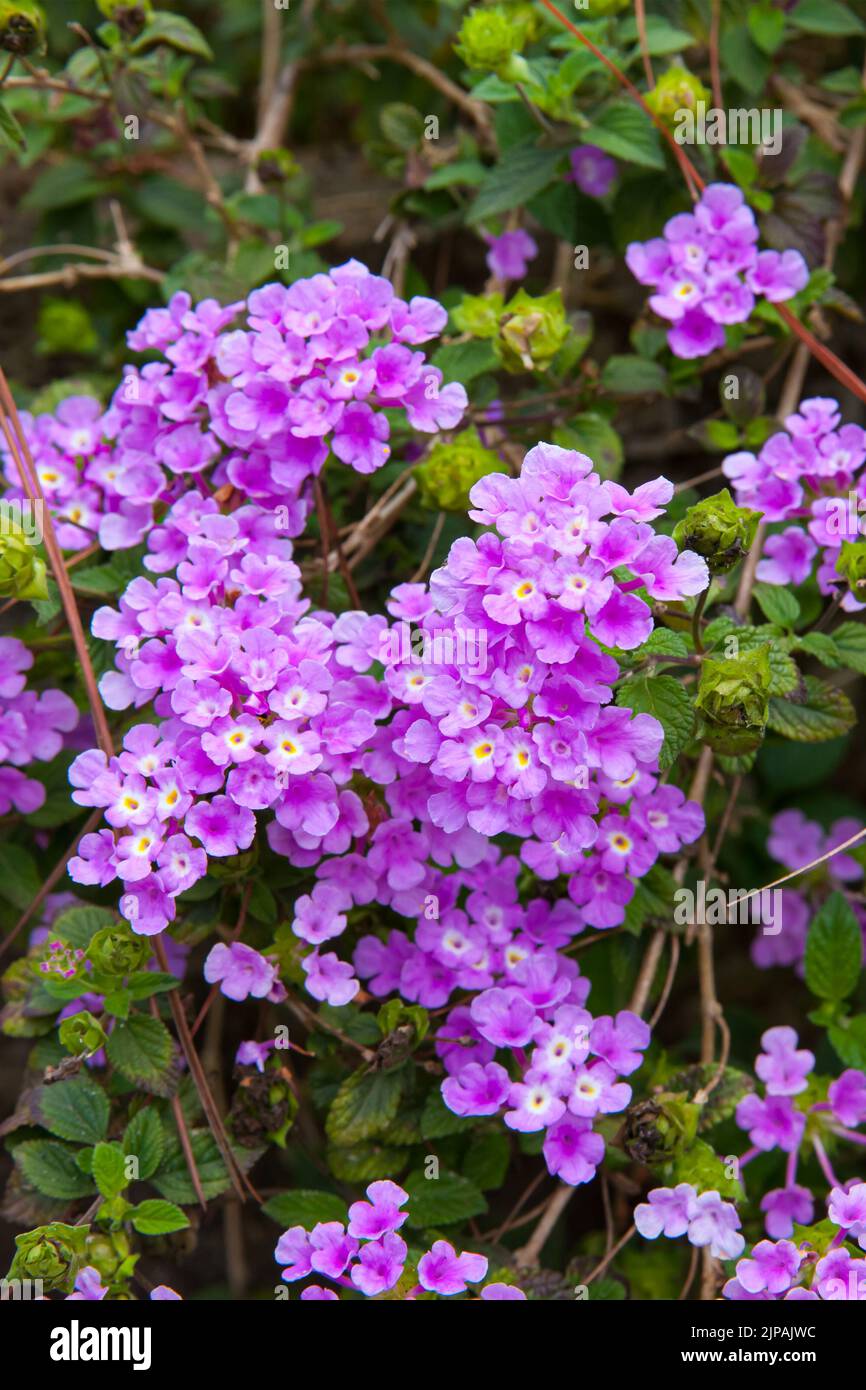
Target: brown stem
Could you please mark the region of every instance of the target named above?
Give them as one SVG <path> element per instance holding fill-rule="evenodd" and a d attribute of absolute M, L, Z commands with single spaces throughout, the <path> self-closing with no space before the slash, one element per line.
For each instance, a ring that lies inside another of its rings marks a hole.
<path fill-rule="evenodd" d="M 57 585 L 80 665 L 98 741 L 108 760 L 114 755 L 114 746 L 89 653 L 84 632 L 71 583 L 67 574 L 61 550 L 56 538 L 52 519 L 5 374 L 0 367 L 0 425 L 10 451 L 17 464 L 23 488 L 31 502 L 41 504 L 43 540 Z"/>

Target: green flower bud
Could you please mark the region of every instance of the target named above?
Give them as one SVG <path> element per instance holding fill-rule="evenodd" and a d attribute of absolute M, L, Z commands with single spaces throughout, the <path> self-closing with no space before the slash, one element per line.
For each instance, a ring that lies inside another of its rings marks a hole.
<path fill-rule="evenodd" d="M 654 89 L 646 94 L 645 99 L 652 112 L 670 126 L 676 124 L 678 116 L 683 110 L 695 110 L 698 101 L 703 100 L 706 104 L 711 104 L 711 95 L 698 78 L 691 73 L 682 64 L 674 64 L 660 77 Z"/>
<path fill-rule="evenodd" d="M 46 27 L 44 14 L 40 6 L 31 0 L 0 0 L 0 49 L 18 56 L 25 56 L 39 50 L 44 49 Z"/>
<path fill-rule="evenodd" d="M 480 339 L 492 339 L 497 336 L 499 321 L 504 309 L 504 296 L 499 292 L 486 295 L 476 296 L 466 295 L 452 312 L 452 317 L 458 330 Z"/>
<path fill-rule="evenodd" d="M 768 717 L 770 680 L 769 643 L 737 656 L 721 660 L 703 659 L 696 706 L 704 715 L 706 741 L 721 754 L 739 756 L 752 751 L 760 745 Z"/>
<path fill-rule="evenodd" d="M 71 1291 L 77 1274 L 84 1263 L 84 1253 L 89 1227 L 67 1225 L 57 1221 L 15 1237 L 16 1251 L 9 1272 L 8 1278 L 42 1279 L 45 1290 Z"/>
<path fill-rule="evenodd" d="M 528 27 L 524 16 L 518 11 L 511 11 L 502 5 L 473 9 L 465 17 L 458 34 L 458 42 L 455 46 L 457 53 L 470 68 L 500 73 L 504 74 L 513 56 L 521 51 L 527 39 Z"/>
<path fill-rule="evenodd" d="M 762 514 L 757 511 L 739 507 L 734 502 L 728 489 L 724 490 L 690 507 L 683 518 L 674 528 L 673 537 L 680 549 L 694 551 L 704 558 L 712 575 L 724 574 L 749 552 Z"/>
<path fill-rule="evenodd" d="M 82 1011 L 62 1021 L 58 1031 L 59 1041 L 66 1050 L 76 1056 L 90 1056 L 104 1046 L 107 1040 L 107 1035 L 98 1019 L 88 1011 Z"/>
<path fill-rule="evenodd" d="M 505 307 L 500 323 L 495 348 L 504 368 L 511 373 L 546 370 L 568 338 L 570 330 L 559 289 L 543 296 L 533 298 L 521 289 Z"/>
<path fill-rule="evenodd" d="M 682 1148 L 693 1143 L 697 1131 L 700 1107 L 673 1093 L 662 1093 L 653 1098 L 636 1103 L 627 1111 L 623 1144 L 628 1155 L 641 1164 L 651 1165 L 669 1162 Z"/>
<path fill-rule="evenodd" d="M 289 1070 L 271 1058 L 261 1074 L 254 1067 L 237 1069 L 244 1073 L 232 1101 L 230 1116 L 232 1134 L 240 1146 L 254 1148 L 266 1142 L 273 1142 L 284 1149 L 287 1135 L 297 1114 L 298 1102 L 292 1087 Z"/>
<path fill-rule="evenodd" d="M 22 528 L 5 516 L 0 519 L 0 598 L 35 599 L 44 599 L 48 598 L 46 566 Z"/>
<path fill-rule="evenodd" d="M 840 554 L 836 563 L 836 572 L 847 581 L 852 592 L 860 602 L 864 601 L 864 589 L 866 589 L 866 542 L 862 541 L 854 542 L 843 541 Z"/>
<path fill-rule="evenodd" d="M 288 150 L 281 148 L 264 150 L 259 154 L 256 169 L 259 178 L 264 185 L 279 185 L 286 182 L 297 174 L 300 168 L 295 158 Z"/>
<path fill-rule="evenodd" d="M 501 463 L 497 454 L 483 445 L 475 429 L 471 428 L 459 433 L 451 442 L 441 441 L 434 444 L 425 460 L 415 469 L 415 477 L 418 483 L 422 502 L 432 509 L 464 513 L 469 509 L 469 490 L 483 477 L 493 472 L 501 471 Z"/>
<path fill-rule="evenodd" d="M 101 929 L 91 940 L 86 953 L 95 970 L 104 974 L 122 976 L 130 974 L 141 968 L 150 955 L 150 949 L 147 938 L 138 937 L 126 926 L 118 925 Z"/>
<path fill-rule="evenodd" d="M 117 0 L 97 0 L 97 5 L 100 11 L 107 19 L 116 23 L 122 34 L 128 38 L 134 38 L 138 36 L 152 16 L 154 11 L 150 0 Z"/>

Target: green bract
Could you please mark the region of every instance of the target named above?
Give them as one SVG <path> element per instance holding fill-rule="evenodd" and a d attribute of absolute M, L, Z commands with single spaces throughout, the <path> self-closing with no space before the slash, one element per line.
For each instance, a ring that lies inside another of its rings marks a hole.
<path fill-rule="evenodd" d="M 673 536 L 680 549 L 695 551 L 706 560 L 710 573 L 714 575 L 726 573 L 749 552 L 762 513 L 737 506 L 727 488 L 718 493 L 692 506 L 674 529 Z"/>
<path fill-rule="evenodd" d="M 66 1292 L 71 1291 L 77 1273 L 84 1263 L 84 1256 L 89 1227 L 85 1225 L 72 1226 L 57 1221 L 15 1237 L 16 1251 L 8 1275 L 9 1279 L 41 1279 L 46 1290 L 57 1289 Z"/>
<path fill-rule="evenodd" d="M 465 18 L 458 34 L 456 52 L 470 68 L 496 72 L 505 75 L 513 57 L 519 54 L 527 39 L 527 27 L 526 16 L 519 11 L 509 11 L 503 5 L 472 10 Z"/>
<path fill-rule="evenodd" d="M 87 949 L 87 955 L 96 970 L 105 974 L 123 976 L 140 969 L 150 954 L 150 949 L 146 938 L 134 935 L 128 927 L 119 926 L 102 929 L 92 939 Z"/>
<path fill-rule="evenodd" d="M 706 740 L 720 753 L 735 756 L 752 751 L 761 743 L 769 712 L 769 691 L 771 676 L 768 644 L 738 656 L 720 660 L 704 659 L 695 706 L 704 715 Z"/>
<path fill-rule="evenodd" d="M 87 1056 L 99 1050 L 107 1040 L 107 1035 L 98 1019 L 88 1011 L 82 1011 L 62 1021 L 59 1027 L 58 1033 L 60 1044 L 75 1056 Z"/>
<path fill-rule="evenodd" d="M 494 346 L 504 368 L 511 373 L 545 370 L 568 339 L 570 330 L 560 292 L 558 289 L 544 296 L 534 297 L 520 289 L 504 308 Z"/>
<path fill-rule="evenodd" d="M 44 48 L 45 42 L 45 17 L 41 7 L 32 0 L 0 0 L 0 48 L 12 54 L 24 56 Z"/>
<path fill-rule="evenodd" d="M 652 111 L 667 124 L 675 124 L 679 113 L 685 110 L 694 110 L 698 101 L 711 102 L 711 95 L 698 78 L 680 64 L 674 64 L 660 77 L 654 89 L 646 94 L 645 100 Z"/>
<path fill-rule="evenodd" d="M 863 590 L 866 585 L 866 542 L 862 541 L 854 542 L 843 541 L 840 554 L 836 563 L 836 572 L 846 579 L 852 592 L 862 601 Z"/>
<path fill-rule="evenodd" d="M 473 485 L 486 475 L 501 469 L 501 462 L 497 454 L 483 445 L 475 429 L 461 431 L 451 442 L 437 441 L 415 472 L 422 500 L 428 506 L 434 509 L 464 513 L 469 507 L 468 494 Z"/>
<path fill-rule="evenodd" d="M 45 600 L 48 596 L 46 567 L 26 533 L 6 516 L 0 519 L 0 597 L 8 598 Z"/>

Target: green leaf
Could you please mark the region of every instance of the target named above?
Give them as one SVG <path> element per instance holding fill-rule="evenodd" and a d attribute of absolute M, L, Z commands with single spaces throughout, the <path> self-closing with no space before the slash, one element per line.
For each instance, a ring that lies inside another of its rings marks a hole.
<path fill-rule="evenodd" d="M 44 1086 L 41 1091 L 38 1108 L 41 1122 L 51 1133 L 63 1139 L 93 1145 L 103 1139 L 108 1129 L 110 1106 L 105 1092 L 90 1076 L 82 1076 Z"/>
<path fill-rule="evenodd" d="M 463 1175 L 476 1185 L 481 1191 L 501 1188 L 505 1179 L 510 1157 L 510 1148 L 507 1136 L 503 1131 L 499 1130 L 479 1136 L 471 1143 L 463 1163 Z"/>
<path fill-rule="evenodd" d="M 333 1145 L 328 1147 L 326 1155 L 328 1166 L 334 1177 L 340 1181 L 355 1186 L 363 1185 L 375 1180 L 396 1178 L 406 1165 L 407 1157 L 405 1149 L 374 1142 L 344 1147 Z"/>
<path fill-rule="evenodd" d="M 488 340 L 471 339 L 466 342 L 444 345 L 438 349 L 431 359 L 432 365 L 441 370 L 447 383 L 453 381 L 466 385 L 479 376 L 496 368 L 497 358 L 493 347 Z"/>
<path fill-rule="evenodd" d="M 812 993 L 825 1000 L 840 1001 L 848 996 L 855 988 L 858 982 L 862 962 L 863 946 L 860 925 L 842 893 L 834 892 L 824 903 L 812 923 L 808 933 L 805 955 L 805 980 Z"/>
<path fill-rule="evenodd" d="M 785 25 L 785 13 L 773 5 L 770 0 L 760 0 L 760 3 L 750 5 L 747 15 L 747 25 L 752 38 L 759 49 L 765 54 L 772 55 L 783 41 Z"/>
<path fill-rule="evenodd" d="M 4 104 L 0 101 L 0 138 L 14 150 L 26 148 L 26 136 L 20 124 L 14 114 L 6 108 Z"/>
<path fill-rule="evenodd" d="M 91 1169 L 93 1178 L 101 1194 L 108 1199 L 120 1194 L 128 1184 L 125 1171 L 125 1161 L 123 1149 L 119 1144 L 102 1142 L 94 1146 Z"/>
<path fill-rule="evenodd" d="M 753 594 L 767 620 L 787 628 L 791 628 L 800 616 L 800 606 L 795 596 L 785 587 L 759 582 L 754 585 Z"/>
<path fill-rule="evenodd" d="M 130 1219 L 135 1230 L 142 1235 L 159 1235 L 166 1234 L 187 1228 L 191 1224 L 184 1212 L 176 1205 L 168 1201 L 159 1199 L 146 1199 L 137 1205 L 130 1214 Z"/>
<path fill-rule="evenodd" d="M 175 1134 L 167 1140 L 161 1165 L 151 1180 L 152 1184 L 163 1197 L 180 1205 L 193 1205 L 197 1199 L 185 1157 L 178 1138 Z M 205 1198 L 209 1200 L 227 1190 L 232 1184 L 216 1142 L 209 1130 L 198 1129 L 189 1131 L 191 1149 Z"/>
<path fill-rule="evenodd" d="M 666 393 L 668 380 L 667 372 L 657 363 L 647 358 L 636 355 L 612 355 L 607 361 L 602 371 L 600 382 L 603 389 L 617 395 L 636 395 Z"/>
<path fill-rule="evenodd" d="M 346 1221 L 346 1201 L 334 1194 L 318 1190 L 297 1189 L 276 1195 L 267 1201 L 262 1209 L 266 1215 L 284 1228 L 301 1225 L 310 1230 L 317 1222 Z"/>
<path fill-rule="evenodd" d="M 464 1132 L 474 1127 L 471 1118 L 458 1116 L 446 1106 L 438 1088 L 428 1094 L 421 1114 L 420 1123 L 421 1134 L 426 1141 Z"/>
<path fill-rule="evenodd" d="M 487 176 L 467 214 L 467 222 L 475 225 L 530 200 L 552 181 L 564 157 L 563 150 L 538 149 L 535 145 L 521 144 L 508 151 Z"/>
<path fill-rule="evenodd" d="M 665 56 L 682 51 L 695 45 L 696 37 L 684 29 L 676 27 L 663 17 L 646 14 L 646 30 L 647 50 L 651 56 Z M 620 37 L 627 42 L 635 42 L 639 36 L 635 19 L 629 16 L 620 23 Z"/>
<path fill-rule="evenodd" d="M 105 180 L 97 178 L 90 163 L 85 160 L 66 156 L 60 163 L 48 167 L 41 172 L 19 204 L 22 209 L 40 212 L 48 212 L 95 200 L 110 191 L 111 185 Z"/>
<path fill-rule="evenodd" d="M 187 19 L 172 12 L 164 11 L 154 11 L 140 34 L 130 46 L 131 50 L 137 53 L 159 44 L 165 44 L 178 50 L 208 60 L 213 59 L 213 52 L 200 30 Z"/>
<path fill-rule="evenodd" d="M 155 1106 L 148 1105 L 137 1112 L 130 1121 L 124 1133 L 122 1144 L 126 1157 L 135 1157 L 138 1161 L 138 1180 L 149 1179 L 158 1169 L 165 1146 L 165 1135 L 161 1120 Z"/>
<path fill-rule="evenodd" d="M 852 621 L 843 623 L 830 634 L 833 642 L 841 657 L 842 664 L 862 674 L 866 674 L 866 624 Z"/>
<path fill-rule="evenodd" d="M 41 879 L 34 859 L 22 846 L 6 841 L 0 844 L 0 897 L 9 902 L 20 911 L 27 909 L 41 887 Z"/>
<path fill-rule="evenodd" d="M 173 1048 L 170 1034 L 162 1021 L 142 1014 L 134 1014 L 127 1021 L 118 1023 L 109 1037 L 106 1049 L 108 1059 L 126 1079 L 155 1094 L 168 1095 L 174 1090 L 175 1078 L 172 1070 Z"/>
<path fill-rule="evenodd" d="M 385 105 L 379 111 L 379 122 L 383 135 L 391 144 L 404 151 L 409 151 L 417 148 L 424 136 L 425 123 L 424 118 L 417 108 L 402 102 L 392 102 Z"/>
<path fill-rule="evenodd" d="M 695 712 L 691 698 L 681 683 L 671 675 L 637 676 L 626 681 L 617 689 L 616 704 L 630 709 L 635 713 L 647 713 L 656 718 L 664 728 L 664 742 L 660 755 L 660 768 L 669 768 L 692 737 L 695 720 Z"/>
<path fill-rule="evenodd" d="M 484 1213 L 487 1209 L 486 1199 L 476 1185 L 468 1179 L 452 1172 L 440 1171 L 439 1176 L 426 1178 L 423 1170 L 416 1170 L 401 1183 L 409 1193 L 409 1224 L 415 1228 L 440 1227 L 471 1219 Z"/>
<path fill-rule="evenodd" d="M 594 144 L 615 157 L 642 167 L 663 170 L 664 166 L 657 130 L 649 117 L 630 100 L 617 99 L 605 108 L 590 127 L 582 133 L 582 142 L 589 144 Z"/>
<path fill-rule="evenodd" d="M 858 1014 L 830 1027 L 828 1031 L 829 1040 L 840 1059 L 846 1066 L 866 1070 L 866 1014 Z"/>
<path fill-rule="evenodd" d="M 52 927 L 52 933 L 74 948 L 86 950 L 96 932 L 117 922 L 119 916 L 114 910 L 93 906 L 73 907 L 61 913 L 55 920 Z"/>
<path fill-rule="evenodd" d="M 833 739 L 849 731 L 856 724 L 856 713 L 849 699 L 841 690 L 811 676 L 805 676 L 806 699 L 802 702 L 774 697 L 770 699 L 767 728 L 794 741 L 810 743 Z"/>
<path fill-rule="evenodd" d="M 395 1117 L 403 1089 L 405 1071 L 401 1067 L 392 1071 L 370 1072 L 363 1070 L 354 1073 L 343 1082 L 330 1108 L 325 1125 L 327 1136 L 337 1146 L 349 1146 L 381 1133 Z"/>
<path fill-rule="evenodd" d="M 808 33 L 830 36 L 850 36 L 863 34 L 866 30 L 862 20 L 848 7 L 837 0 L 798 0 L 798 4 L 792 9 L 788 17 L 794 26 Z"/>
<path fill-rule="evenodd" d="M 698 1140 L 686 1150 L 678 1155 L 671 1166 L 670 1186 L 684 1182 L 693 1185 L 699 1193 L 714 1190 L 723 1198 L 731 1200 L 742 1199 L 743 1190 L 738 1179 L 728 1177 L 725 1163 L 704 1140 Z"/>
<path fill-rule="evenodd" d="M 14 1160 L 27 1182 L 45 1196 L 69 1201 L 91 1194 L 94 1189 L 90 1177 L 80 1169 L 76 1161 L 75 1151 L 63 1144 L 47 1140 L 35 1140 L 22 1142 L 16 1146 L 13 1154 Z"/>
<path fill-rule="evenodd" d="M 568 442 L 565 446 L 583 452 L 592 459 L 600 476 L 606 480 L 615 480 L 620 473 L 624 460 L 624 451 L 621 437 L 604 416 L 595 412 L 585 412 L 570 418 L 567 425 L 556 430 L 554 442 L 559 442 L 558 435 L 567 436 Z"/>

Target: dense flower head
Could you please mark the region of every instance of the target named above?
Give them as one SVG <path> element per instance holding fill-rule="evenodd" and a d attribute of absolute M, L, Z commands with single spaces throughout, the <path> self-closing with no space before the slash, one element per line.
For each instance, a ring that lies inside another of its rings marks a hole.
<path fill-rule="evenodd" d="M 43 784 L 20 770 L 33 761 L 49 761 L 57 755 L 64 743 L 63 735 L 72 732 L 79 723 L 79 712 L 70 697 L 55 688 L 38 693 L 27 689 L 27 672 L 33 667 L 34 657 L 22 641 L 12 637 L 0 637 L 0 817 L 13 810 L 24 816 L 36 811 L 44 804 L 46 794 Z"/>
<path fill-rule="evenodd" d="M 127 339 L 132 352 L 160 355 L 143 366 L 128 366 L 107 410 L 89 396 L 69 396 L 50 414 L 21 417 L 45 498 L 52 510 L 59 545 L 66 550 L 82 550 L 96 539 L 107 550 L 129 548 L 144 540 L 159 510 L 188 493 L 191 478 L 203 497 L 228 486 L 269 507 L 281 507 L 284 535 L 299 534 L 309 509 L 308 479 L 319 473 L 330 453 L 358 473 L 373 473 L 391 457 L 389 411 L 400 410 L 411 428 L 428 434 L 457 425 L 468 402 L 463 386 L 444 380 L 418 347 L 441 333 L 448 315 L 435 300 L 420 296 L 402 300 L 388 281 L 354 260 L 286 287 L 277 282 L 253 291 L 246 300 L 223 306 L 211 298 L 196 305 L 185 291 L 174 294 L 165 308 L 149 309 Z M 9 497 L 23 497 L 15 463 L 0 440 Z"/>
<path fill-rule="evenodd" d="M 374 899 L 417 921 L 428 898 L 442 905 L 402 946 L 398 975 L 402 995 L 430 1006 L 460 987 L 520 983 L 534 1007 L 552 1008 L 569 990 L 554 952 L 587 924 L 602 928 L 620 924 L 638 877 L 660 856 L 698 837 L 703 815 L 676 788 L 657 785 L 661 725 L 610 702 L 619 665 L 598 644 L 633 649 L 653 631 L 647 597 L 674 598 L 699 592 L 708 582 L 705 563 L 648 527 L 672 493 L 663 478 L 630 492 L 599 480 L 586 456 L 541 444 L 527 455 L 519 479 L 493 474 L 472 489 L 473 518 L 495 528 L 474 541 L 458 541 L 428 585 L 398 585 L 388 605 L 394 618 L 314 611 L 302 594 L 299 571 L 272 511 L 251 502 L 225 514 L 215 499 L 192 493 L 175 502 L 149 537 L 145 566 L 161 577 L 133 579 L 115 608 L 98 609 L 93 634 L 116 644 L 116 664 L 99 685 L 111 709 L 152 706 L 160 722 L 132 726 L 115 758 L 90 750 L 69 771 L 78 804 L 104 807 L 107 828 L 84 837 L 69 872 L 81 884 L 122 883 L 121 910 L 138 932 L 152 935 L 174 919 L 176 897 L 205 874 L 208 860 L 249 850 L 263 812 L 272 849 L 317 872 L 311 891 L 297 899 L 293 928 L 314 950 L 304 961 L 308 989 L 317 998 L 343 1004 L 358 990 L 350 968 L 324 945 L 343 934 L 349 909 Z M 504 859 L 500 902 L 475 892 L 474 869 L 503 859 L 492 839 L 504 831 L 520 836 L 524 863 L 546 881 L 568 873 L 571 902 L 519 905 L 514 884 L 518 863 Z M 388 946 L 376 939 L 360 943 L 354 963 L 374 993 L 389 993 Z M 382 787 L 381 812 L 374 826 L 355 785 L 360 777 Z M 420 660 L 407 636 L 413 621 L 422 641 Z M 528 937 L 509 957 L 504 946 Z"/>
<path fill-rule="evenodd" d="M 866 487 L 863 466 L 866 461 L 866 430 L 857 425 L 842 423 L 840 405 L 832 398 L 817 397 L 801 401 L 799 409 L 784 420 L 785 429 L 773 434 L 756 454 L 742 450 L 726 457 L 722 466 L 741 504 L 761 510 L 767 523 L 793 523 L 768 535 L 757 571 L 758 580 L 775 585 L 799 585 L 809 578 L 818 557 L 817 581 L 822 595 L 840 598 L 845 611 L 858 611 L 864 606 L 848 591 L 836 567 L 844 545 L 862 540 Z"/>
<path fill-rule="evenodd" d="M 668 343 L 673 354 L 684 359 L 702 357 L 725 345 L 725 326 L 746 322 L 760 297 L 774 303 L 793 298 L 808 282 L 808 267 L 798 251 L 758 250 L 758 226 L 741 190 L 733 184 L 713 184 L 705 188 L 692 212 L 678 214 L 666 221 L 662 236 L 643 243 L 633 241 L 626 250 L 626 263 L 637 280 L 654 291 L 649 300 L 650 309 L 669 323 Z"/>

